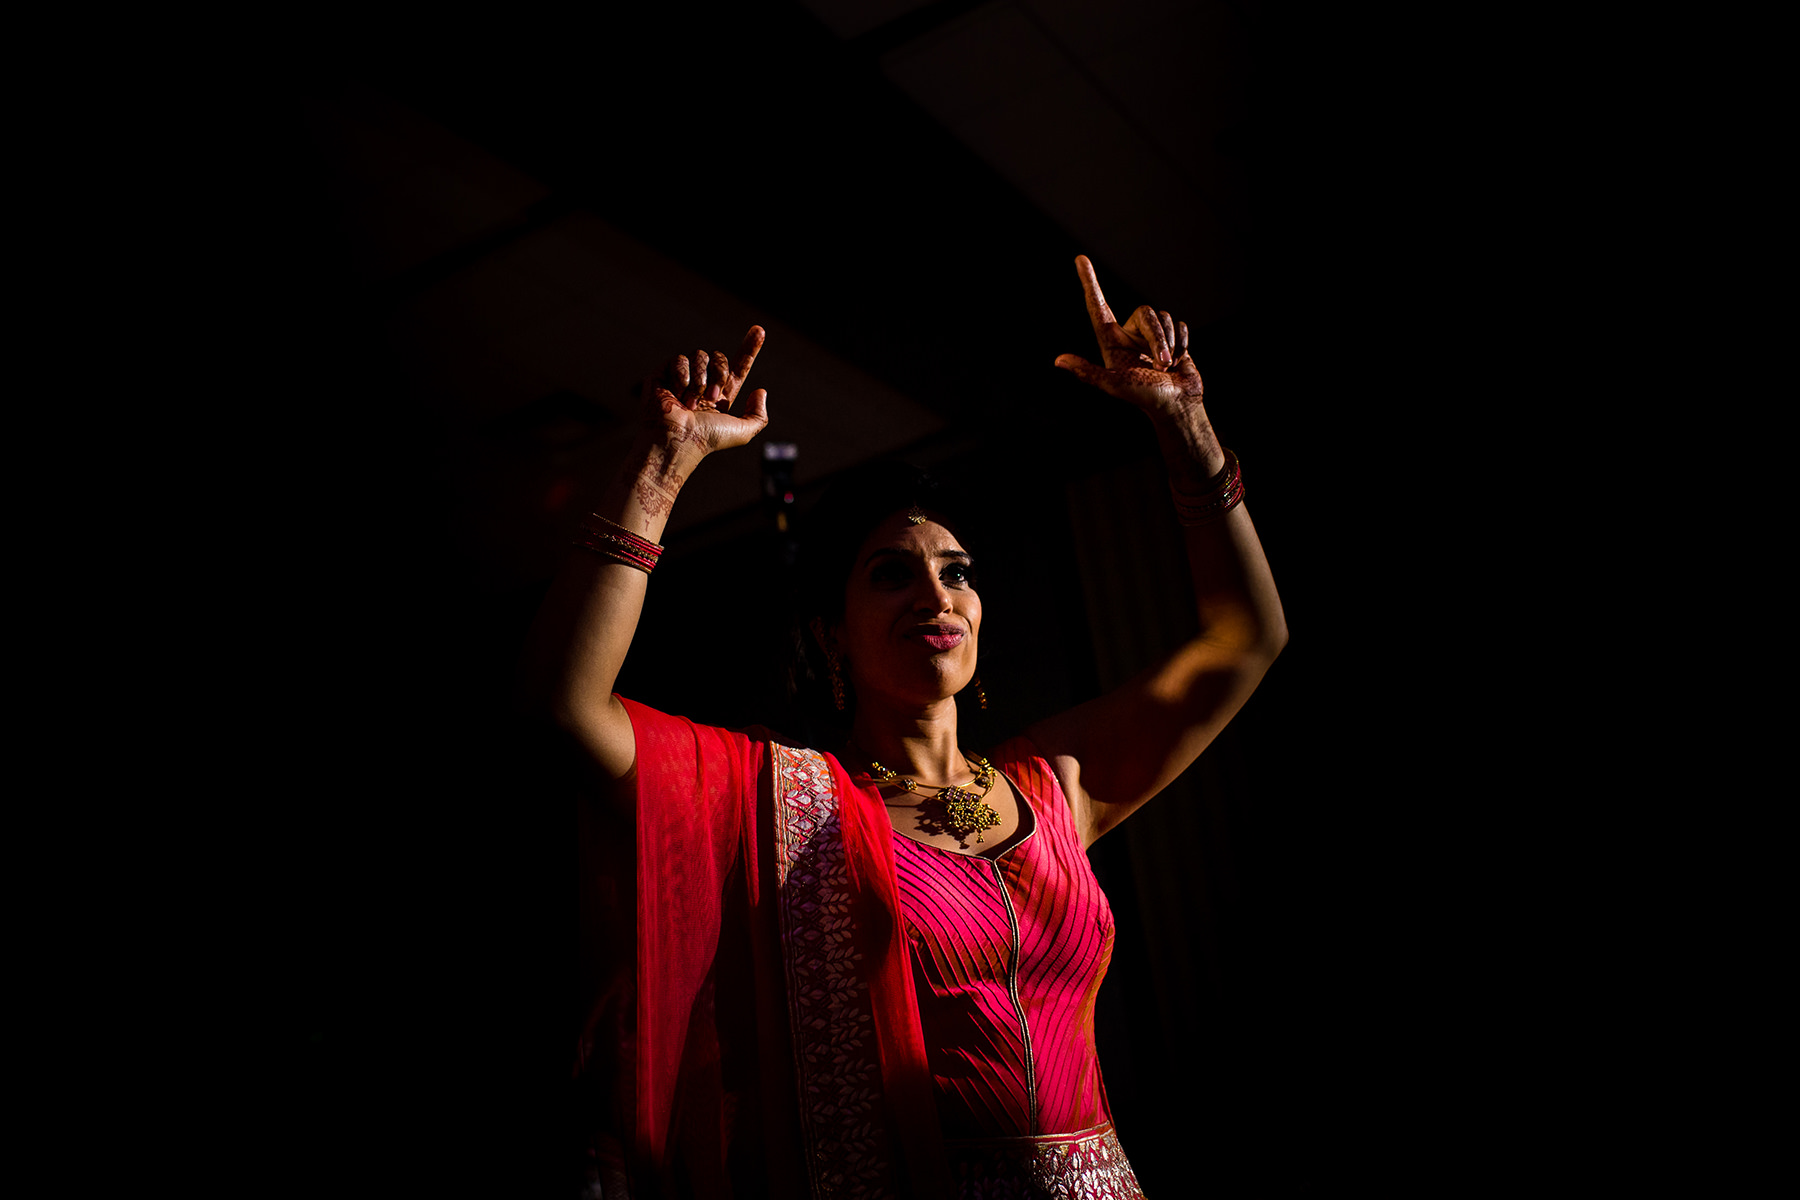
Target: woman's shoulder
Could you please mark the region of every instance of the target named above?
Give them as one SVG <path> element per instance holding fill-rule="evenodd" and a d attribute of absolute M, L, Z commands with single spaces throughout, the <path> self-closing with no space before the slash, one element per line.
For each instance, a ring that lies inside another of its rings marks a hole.
<path fill-rule="evenodd" d="M 621 695 L 620 699 L 631 722 L 640 772 L 647 763 L 664 764 L 679 773 L 713 763 L 723 764 L 727 761 L 751 768 L 766 755 L 771 744 L 795 745 L 791 740 L 763 727 L 729 728 L 662 711 Z"/>
<path fill-rule="evenodd" d="M 986 754 L 987 759 L 1033 801 L 1053 800 L 1066 808 L 1067 801 L 1052 767 L 1029 736 L 1021 734 L 998 745 Z"/>
<path fill-rule="evenodd" d="M 654 736 L 703 737 L 762 744 L 773 743 L 796 747 L 802 744 L 776 731 L 759 725 L 738 728 L 714 724 L 663 711 L 629 697 L 617 696 L 632 722 L 634 731 L 639 737 Z"/>

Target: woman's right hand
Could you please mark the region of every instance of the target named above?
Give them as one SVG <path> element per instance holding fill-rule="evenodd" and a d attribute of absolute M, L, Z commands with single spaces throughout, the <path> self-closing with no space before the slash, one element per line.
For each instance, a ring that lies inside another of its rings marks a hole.
<path fill-rule="evenodd" d="M 722 351 L 698 352 L 691 358 L 677 354 L 661 376 L 644 381 L 645 423 L 663 444 L 690 447 L 702 456 L 714 451 L 746 444 L 767 426 L 766 390 L 759 388 L 750 393 L 740 416 L 730 413 L 765 339 L 765 330 L 753 325 L 743 339 L 735 363 Z"/>
<path fill-rule="evenodd" d="M 678 354 L 659 377 L 646 378 L 643 387 L 643 434 L 627 468 L 637 505 L 625 501 L 627 512 L 613 519 L 655 540 L 686 478 L 706 455 L 714 451 L 746 444 L 768 425 L 765 388 L 750 393 L 741 417 L 730 413 L 766 336 L 761 326 L 752 326 L 745 335 L 735 366 L 723 351 L 699 351 L 692 359 Z"/>

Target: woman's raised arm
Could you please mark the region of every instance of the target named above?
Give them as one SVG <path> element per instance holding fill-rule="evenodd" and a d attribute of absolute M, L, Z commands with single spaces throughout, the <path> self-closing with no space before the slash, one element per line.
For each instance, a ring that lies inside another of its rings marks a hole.
<path fill-rule="evenodd" d="M 1145 305 L 1120 325 L 1109 310 L 1089 260 L 1078 256 L 1076 264 L 1105 365 L 1100 367 L 1074 355 L 1060 355 L 1055 364 L 1098 388 L 1143 409 L 1152 422 L 1176 493 L 1196 500 L 1183 522 L 1186 548 L 1198 604 L 1199 635 L 1167 658 L 1108 694 L 1036 725 L 1028 732 L 1058 774 L 1086 843 L 1091 844 L 1189 767 L 1248 698 L 1286 642 L 1287 630 L 1280 600 L 1250 516 L 1240 502 L 1217 518 L 1221 486 L 1229 483 L 1228 460 L 1206 416 L 1201 376 L 1187 352 L 1188 327 Z"/>
<path fill-rule="evenodd" d="M 531 633 L 523 665 L 521 691 L 526 706 L 553 718 L 579 740 L 609 776 L 623 779 L 636 763 L 631 721 L 611 692 L 641 616 L 648 573 L 585 549 L 572 549 L 546 600 Z M 747 443 L 768 424 L 765 389 L 754 390 L 735 416 L 730 411 L 763 344 L 764 330 L 754 326 L 746 333 L 735 362 L 722 351 L 675 357 L 661 379 L 645 380 L 642 431 L 593 515 L 651 543 L 659 542 L 680 487 L 707 453 Z"/>

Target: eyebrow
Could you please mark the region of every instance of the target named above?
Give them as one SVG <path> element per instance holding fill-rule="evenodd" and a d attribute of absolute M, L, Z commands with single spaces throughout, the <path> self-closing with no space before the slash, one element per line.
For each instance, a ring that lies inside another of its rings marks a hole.
<path fill-rule="evenodd" d="M 917 555 L 910 551 L 897 547 L 883 547 L 875 550 L 863 561 L 862 566 L 866 566 L 883 557 L 926 557 L 941 560 L 953 560 L 972 565 L 974 559 L 968 553 L 960 550 L 948 550 L 938 551 L 929 556 Z"/>

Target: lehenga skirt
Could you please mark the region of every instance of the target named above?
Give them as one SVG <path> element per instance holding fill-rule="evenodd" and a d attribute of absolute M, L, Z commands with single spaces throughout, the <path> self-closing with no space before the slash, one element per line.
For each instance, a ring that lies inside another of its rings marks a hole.
<path fill-rule="evenodd" d="M 1072 1134 L 946 1141 L 945 1145 L 960 1200 L 1144 1200 L 1144 1196 L 1110 1123 Z"/>

